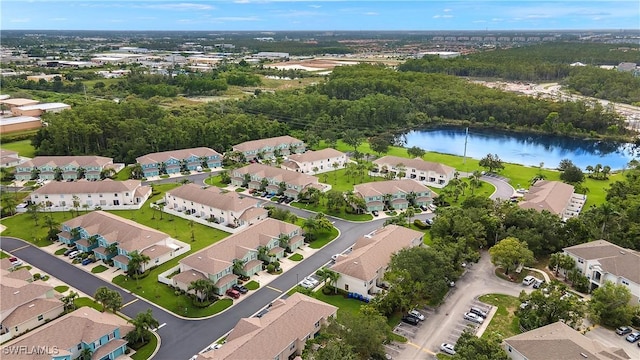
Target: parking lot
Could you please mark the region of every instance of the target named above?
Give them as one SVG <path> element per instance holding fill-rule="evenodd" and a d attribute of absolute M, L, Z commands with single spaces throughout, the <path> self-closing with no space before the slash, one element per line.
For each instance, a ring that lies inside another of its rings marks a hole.
<path fill-rule="evenodd" d="M 585 334 L 586 337 L 600 342 L 605 345 L 613 347 L 621 348 L 633 359 L 640 359 L 640 347 L 637 346 L 637 343 L 631 343 L 625 340 L 626 335 L 624 336 L 617 335 L 614 330 L 612 330 L 599 326 Z M 640 329 L 634 328 L 635 331 L 640 331 Z"/>

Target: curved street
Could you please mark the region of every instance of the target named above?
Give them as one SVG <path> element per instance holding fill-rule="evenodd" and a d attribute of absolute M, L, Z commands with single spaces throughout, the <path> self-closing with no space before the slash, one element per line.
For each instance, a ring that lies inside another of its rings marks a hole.
<path fill-rule="evenodd" d="M 489 183 L 493 185 L 496 189 L 490 198 L 494 200 L 500 199 L 501 200 L 509 200 L 511 196 L 515 195 L 515 189 L 508 183 L 506 179 L 498 175 L 492 174 L 482 175 L 481 180 Z"/>

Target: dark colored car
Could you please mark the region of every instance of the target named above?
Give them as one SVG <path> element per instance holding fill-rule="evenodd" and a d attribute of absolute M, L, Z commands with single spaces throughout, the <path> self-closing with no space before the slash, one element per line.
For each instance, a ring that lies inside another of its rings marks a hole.
<path fill-rule="evenodd" d="M 240 297 L 241 293 L 236 290 L 232 289 L 228 289 L 226 292 L 226 296 L 227 295 L 235 299 L 241 298 Z"/>
<path fill-rule="evenodd" d="M 536 280 L 533 284 L 533 288 L 536 289 L 540 288 L 545 282 L 544 280 Z"/>
<path fill-rule="evenodd" d="M 406 315 L 407 316 L 403 316 L 402 321 L 408 324 L 416 326 L 419 322 L 420 320 L 414 316 Z"/>
<path fill-rule="evenodd" d="M 633 329 L 627 326 L 621 326 L 616 329 L 616 333 L 619 335 L 625 335 L 630 333 L 634 330 Z"/>
<path fill-rule="evenodd" d="M 262 310 L 256 314 L 256 317 L 260 318 L 269 312 L 269 309 L 264 309 Z"/>
<path fill-rule="evenodd" d="M 77 248 L 75 247 L 73 247 L 68 249 L 64 252 L 64 256 L 67 256 L 73 252 L 77 250 Z"/>
<path fill-rule="evenodd" d="M 92 258 L 88 258 L 84 259 L 81 263 L 83 266 L 86 265 L 93 263 L 95 260 Z"/>
<path fill-rule="evenodd" d="M 427 211 L 428 209 L 428 207 L 424 205 L 421 205 L 420 208 L 422 211 Z"/>
<path fill-rule="evenodd" d="M 232 286 L 233 289 L 241 293 L 241 294 L 245 294 L 249 291 L 245 286 L 236 284 Z"/>
<path fill-rule="evenodd" d="M 372 213 L 372 215 L 376 217 L 379 216 L 379 212 L 377 210 L 373 210 Z"/>

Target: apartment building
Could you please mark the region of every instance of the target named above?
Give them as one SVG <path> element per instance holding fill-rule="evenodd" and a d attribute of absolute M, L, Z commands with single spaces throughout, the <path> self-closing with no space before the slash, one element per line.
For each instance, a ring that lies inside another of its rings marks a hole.
<path fill-rule="evenodd" d="M 306 149 L 303 141 L 289 136 L 279 136 L 270 138 L 248 141 L 233 146 L 231 150 L 241 153 L 246 160 L 261 159 L 270 159 L 276 157 L 277 155 L 286 156 L 296 153 L 303 153 Z"/>
<path fill-rule="evenodd" d="M 197 171 L 205 168 L 218 168 L 222 166 L 222 155 L 212 149 L 204 147 L 184 149 L 152 153 L 138 157 L 136 161 L 141 165 L 144 177 L 158 176 L 164 174 L 175 174 L 184 171 Z"/>
<path fill-rule="evenodd" d="M 454 176 L 456 170 L 452 167 L 438 163 L 425 161 L 420 158 L 411 159 L 388 155 L 372 161 L 376 168 L 370 174 L 374 176 L 386 176 L 391 173 L 394 178 L 403 179 L 412 179 L 418 181 L 424 185 L 440 188 L 445 187 Z M 400 177 L 403 173 L 404 177 Z"/>

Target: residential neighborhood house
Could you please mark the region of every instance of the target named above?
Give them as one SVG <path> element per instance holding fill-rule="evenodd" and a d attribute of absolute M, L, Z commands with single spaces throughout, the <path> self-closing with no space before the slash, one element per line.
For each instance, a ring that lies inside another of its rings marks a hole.
<path fill-rule="evenodd" d="M 41 281 L 29 282 L 10 275 L 21 275 L 18 277 L 26 277 L 22 270 L 10 272 L 3 269 L 0 278 L 0 341 L 4 342 L 25 332 L 34 329 L 48 321 L 56 318 L 62 314 L 64 310 L 64 305 L 62 301 L 55 296 L 55 292 L 53 287 Z"/>
<path fill-rule="evenodd" d="M 305 146 L 304 142 L 290 136 L 282 136 L 256 140 L 244 142 L 233 146 L 231 150 L 241 153 L 246 160 L 271 159 L 278 155 L 283 156 L 287 156 L 294 153 L 303 153 L 305 150 Z"/>
<path fill-rule="evenodd" d="M 62 182 L 52 181 L 37 189 L 30 194 L 30 202 L 37 204 L 42 204 L 47 211 L 65 211 L 73 209 L 80 210 L 93 210 L 97 208 L 104 210 L 114 210 L 139 209 L 146 201 L 153 191 L 150 186 L 142 186 L 142 182 L 138 180 L 114 181 L 110 179 L 102 181 L 94 181 L 80 180 L 76 182 Z"/>
<path fill-rule="evenodd" d="M 589 279 L 590 285 L 590 290 L 596 289 L 608 281 L 618 285 L 624 285 L 629 289 L 632 295 L 631 305 L 640 303 L 640 253 L 634 250 L 624 248 L 604 240 L 598 240 L 565 248 L 564 253 L 572 257 L 575 261 L 576 266 L 579 271 Z"/>
<path fill-rule="evenodd" d="M 33 360 L 69 360 L 76 359 L 82 354 L 90 351 L 92 359 L 112 360 L 124 355 L 127 348 L 127 342 L 123 337 L 135 328 L 124 319 L 115 314 L 107 312 L 101 312 L 89 307 L 82 307 L 31 332 L 3 346 L 2 352 L 4 360 L 15 360 L 27 358 Z M 41 349 L 50 351 L 31 351 L 28 357 L 22 352 L 9 350 L 20 349 Z"/>
<path fill-rule="evenodd" d="M 204 147 L 192 148 L 153 153 L 141 156 L 135 160 L 141 165 L 144 177 L 158 176 L 164 174 L 172 174 L 179 173 L 183 171 L 200 171 L 204 168 L 217 168 L 222 166 L 222 157 L 219 153 L 212 149 Z"/>
<path fill-rule="evenodd" d="M 579 194 L 575 194 L 573 186 L 562 182 L 556 181 L 539 180 L 535 184 L 531 186 L 528 192 L 524 196 L 524 200 L 517 204 L 524 209 L 534 209 L 538 211 L 546 210 L 554 214 L 558 215 L 565 220 L 578 215 L 586 201 L 586 195 Z"/>
<path fill-rule="evenodd" d="M 286 360 L 301 356 L 307 340 L 314 338 L 319 332 L 322 325 L 327 323 L 329 319 L 336 316 L 337 307 L 299 293 L 295 293 L 285 300 L 281 299 L 275 300 L 267 313 L 263 317 L 242 318 L 227 336 L 225 344 L 221 348 L 209 351 L 199 355 L 197 360 L 213 360 L 252 359 L 259 358 L 263 359 Z"/>
<path fill-rule="evenodd" d="M 598 360 L 626 360 L 631 358 L 623 349 L 610 347 L 606 346 L 598 341 L 590 339 L 573 329 L 569 326 L 561 322 L 556 322 L 527 332 L 510 337 L 504 340 L 503 346 L 509 357 L 513 360 L 547 360 L 552 359 L 575 360 L 593 359 Z"/>
<path fill-rule="evenodd" d="M 112 158 L 97 156 L 39 156 L 21 164 L 16 167 L 16 180 L 22 181 L 26 181 L 34 179 L 51 180 L 55 180 L 56 172 L 60 172 L 63 179 L 66 180 L 72 179 L 73 180 L 79 179 L 79 173 L 87 179 L 93 179 L 100 180 L 100 176 L 102 171 L 108 168 L 113 168 L 117 171 L 122 168 L 122 164 L 114 164 Z"/>
<path fill-rule="evenodd" d="M 180 260 L 180 273 L 172 277 L 173 285 L 186 291 L 192 282 L 199 279 L 210 279 L 214 284 L 216 294 L 222 295 L 237 282 L 238 275 L 251 276 L 262 270 L 263 261 L 277 260 L 285 256 L 286 246 L 293 252 L 303 245 L 304 239 L 301 227 L 271 218 L 267 218 L 204 249 Z"/>
<path fill-rule="evenodd" d="M 387 155 L 373 161 L 373 163 L 376 167 L 375 171 L 370 172 L 371 175 L 378 176 L 385 176 L 390 173 L 395 177 L 401 179 L 412 179 L 420 182 L 425 185 L 440 188 L 445 187 L 454 176 L 456 170 L 452 167 L 438 163 L 425 161 L 417 157 L 413 159 L 404 158 L 395 156 Z M 403 177 L 400 177 L 401 173 L 405 173 Z"/>
<path fill-rule="evenodd" d="M 328 186 L 321 185 L 316 177 L 262 164 L 255 163 L 244 167 L 233 170 L 231 181 L 232 185 L 240 187 L 247 187 L 250 189 L 262 189 L 266 184 L 266 191 L 273 194 L 277 194 L 283 189 L 284 195 L 296 198 L 299 193 L 308 186 L 313 186 L 323 190 L 328 190 Z"/>
<path fill-rule="evenodd" d="M 315 151 L 310 150 L 303 153 L 289 155 L 285 161 L 281 164 L 281 168 L 288 170 L 312 175 L 322 173 L 339 169 L 345 167 L 348 160 L 346 154 L 331 148 L 326 148 L 321 150 Z"/>
<path fill-rule="evenodd" d="M 396 225 L 388 225 L 357 240 L 349 254 L 340 256 L 336 260 L 335 264 L 331 266 L 332 270 L 340 274 L 336 287 L 343 290 L 364 296 L 376 294 L 381 291 L 380 287 L 385 272 L 392 255 L 402 249 L 420 246 L 423 242 L 424 233 Z"/>
<path fill-rule="evenodd" d="M 406 209 L 411 205 L 426 206 L 432 203 L 433 199 L 436 195 L 427 187 L 414 180 L 407 179 L 401 180 L 393 180 L 373 182 L 356 185 L 354 187 L 354 193 L 365 200 L 367 211 L 383 211 L 386 207 L 398 210 Z"/>
<path fill-rule="evenodd" d="M 205 224 L 216 224 L 222 227 L 227 227 L 226 232 L 229 228 L 240 229 L 253 224 L 268 217 L 268 211 L 260 206 L 264 202 L 252 197 L 244 196 L 233 191 L 229 191 L 213 186 L 204 189 L 196 184 L 190 183 L 169 191 L 165 195 L 165 209 L 171 213 L 184 218 L 191 219 L 195 218 L 203 220 Z"/>
<path fill-rule="evenodd" d="M 4 168 L 9 167 L 13 167 L 19 165 L 21 161 L 19 157 L 17 152 L 3 149 L 0 149 L 0 167 Z"/>
<path fill-rule="evenodd" d="M 85 252 L 92 252 L 98 260 L 113 260 L 114 266 L 124 271 L 128 271 L 128 264 L 132 253 L 136 252 L 148 256 L 151 260 L 147 263 L 140 264 L 142 272 L 152 267 L 161 265 L 167 261 L 190 250 L 190 245 L 181 242 L 172 238 L 167 234 L 140 224 L 131 220 L 120 217 L 104 211 L 94 211 L 62 223 L 62 231 L 58 235 L 59 240 L 64 243 L 77 246 L 78 250 Z"/>

